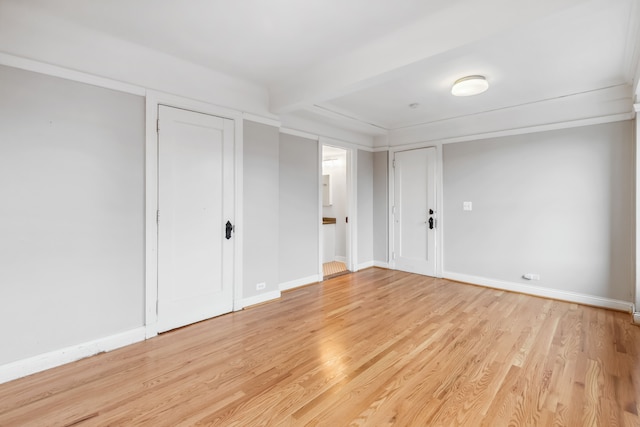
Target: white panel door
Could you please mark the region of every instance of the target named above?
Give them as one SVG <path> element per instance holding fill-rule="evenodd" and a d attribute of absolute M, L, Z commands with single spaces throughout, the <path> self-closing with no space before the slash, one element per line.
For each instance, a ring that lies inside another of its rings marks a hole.
<path fill-rule="evenodd" d="M 171 107 L 159 106 L 159 116 L 158 150 L 159 154 L 158 227 L 158 330 L 162 332 L 232 311 L 233 307 L 233 237 L 226 239 L 225 224 L 234 221 L 234 121 L 226 119 Z"/>
<path fill-rule="evenodd" d="M 431 148 L 418 149 L 396 152 L 394 159 L 394 203 L 393 210 L 394 232 L 394 247 L 392 255 L 392 264 L 396 269 L 431 276 L 435 276 L 436 256 L 436 148 Z"/>

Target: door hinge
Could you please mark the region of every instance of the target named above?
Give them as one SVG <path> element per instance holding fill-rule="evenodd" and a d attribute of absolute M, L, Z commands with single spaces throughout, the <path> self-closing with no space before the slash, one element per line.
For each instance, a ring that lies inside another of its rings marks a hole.
<path fill-rule="evenodd" d="M 392 162 L 392 167 L 395 168 L 396 166 L 396 161 L 394 158 Z"/>
<path fill-rule="evenodd" d="M 396 207 L 394 206 L 392 206 L 392 215 L 395 215 L 396 213 Z"/>
<path fill-rule="evenodd" d="M 156 125 L 156 130 L 158 134 L 159 132 L 159 124 L 160 120 L 158 119 L 157 118 Z"/>
<path fill-rule="evenodd" d="M 160 212 L 161 211 L 157 210 L 156 220 L 158 224 L 159 223 L 160 213 Z"/>
<path fill-rule="evenodd" d="M 395 252 L 392 252 L 392 254 L 391 259 L 394 260 L 395 260 Z"/>

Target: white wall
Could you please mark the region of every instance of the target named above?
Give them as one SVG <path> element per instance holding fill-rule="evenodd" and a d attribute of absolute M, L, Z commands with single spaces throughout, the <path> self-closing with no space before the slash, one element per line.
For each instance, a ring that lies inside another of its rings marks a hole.
<path fill-rule="evenodd" d="M 633 297 L 633 250 L 634 210 L 632 121 L 611 123 L 464 143 L 444 145 L 444 267 L 446 273 L 461 274 L 471 278 L 485 278 L 630 302 Z M 541 281 L 527 281 L 521 277 L 526 273 L 535 273 L 541 275 Z M 472 201 L 473 211 L 462 211 L 462 201 Z"/>
<path fill-rule="evenodd" d="M 278 291 L 279 279 L 278 265 L 279 235 L 279 128 L 245 120 L 243 132 L 244 143 L 243 148 L 244 173 L 243 182 L 243 222 L 244 226 L 243 259 L 243 298 L 249 298 L 259 294 Z M 263 290 L 257 291 L 256 284 L 264 282 L 266 286 Z"/>
<path fill-rule="evenodd" d="M 373 165 L 373 153 L 368 151 L 357 150 L 357 225 L 358 229 L 357 236 L 358 241 L 357 250 L 357 264 L 362 267 L 373 265 L 374 257 L 374 231 L 373 227 L 374 223 L 373 212 L 373 182 L 374 178 Z"/>
<path fill-rule="evenodd" d="M 0 327 L 2 339 L 0 365 L 141 327 L 144 321 L 144 250 L 143 246 L 144 228 L 144 98 L 56 78 L 0 66 L 0 219 L 0 285 Z"/>
<path fill-rule="evenodd" d="M 320 175 L 318 153 L 318 142 L 297 136 L 280 133 L 279 158 L 279 244 L 278 248 L 280 284 L 296 281 L 318 275 L 319 245 L 319 195 L 318 197 Z"/>

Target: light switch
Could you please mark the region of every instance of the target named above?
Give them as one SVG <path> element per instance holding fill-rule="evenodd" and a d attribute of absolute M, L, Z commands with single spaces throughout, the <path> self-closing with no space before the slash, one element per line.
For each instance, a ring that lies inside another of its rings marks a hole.
<path fill-rule="evenodd" d="M 463 210 L 466 211 L 472 211 L 472 202 L 470 201 L 464 201 L 463 204 Z"/>

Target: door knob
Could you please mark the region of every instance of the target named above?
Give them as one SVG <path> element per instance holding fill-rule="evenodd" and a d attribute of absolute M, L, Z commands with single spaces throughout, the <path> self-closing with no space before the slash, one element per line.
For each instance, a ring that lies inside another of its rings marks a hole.
<path fill-rule="evenodd" d="M 429 229 L 433 229 L 434 227 L 434 221 L 433 217 L 430 217 L 428 221 L 429 225 Z"/>

